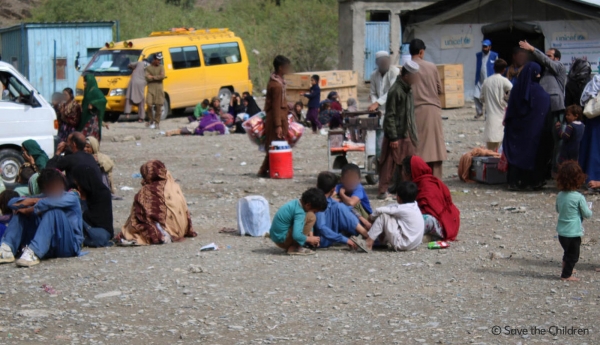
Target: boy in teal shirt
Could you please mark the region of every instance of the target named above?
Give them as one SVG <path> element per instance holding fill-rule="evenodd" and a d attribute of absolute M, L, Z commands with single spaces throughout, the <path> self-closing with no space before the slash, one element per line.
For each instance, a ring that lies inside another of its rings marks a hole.
<path fill-rule="evenodd" d="M 320 237 L 312 235 L 312 229 L 316 221 L 315 213 L 324 211 L 327 207 L 327 201 L 323 192 L 316 188 L 312 188 L 303 193 L 300 200 L 292 200 L 281 207 L 277 212 L 274 217 L 270 231 L 270 237 L 277 246 L 287 251 L 288 255 L 309 255 L 314 254 L 314 251 L 303 247 L 306 243 L 317 248 L 319 245 Z"/>
<path fill-rule="evenodd" d="M 579 281 L 577 277 L 572 276 L 574 267 L 578 261 L 580 252 L 581 238 L 583 234 L 582 219 L 591 217 L 592 213 L 583 195 L 576 190 L 584 184 L 586 177 L 576 161 L 567 161 L 559 166 L 557 181 L 557 186 L 560 191 L 556 200 L 556 209 L 559 214 L 557 226 L 558 238 L 564 252 L 562 264 L 563 267 L 561 277 L 562 280 L 571 281 Z"/>

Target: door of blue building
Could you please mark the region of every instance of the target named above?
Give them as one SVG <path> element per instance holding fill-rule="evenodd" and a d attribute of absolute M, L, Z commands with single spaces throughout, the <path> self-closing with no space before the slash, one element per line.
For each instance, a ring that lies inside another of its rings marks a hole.
<path fill-rule="evenodd" d="M 379 51 L 386 51 L 390 52 L 390 48 L 391 44 L 390 39 L 390 21 L 366 21 L 365 38 L 365 48 L 364 55 L 365 53 L 364 66 L 364 77 L 365 81 L 369 80 L 371 74 L 376 67 L 375 62 L 375 54 Z"/>

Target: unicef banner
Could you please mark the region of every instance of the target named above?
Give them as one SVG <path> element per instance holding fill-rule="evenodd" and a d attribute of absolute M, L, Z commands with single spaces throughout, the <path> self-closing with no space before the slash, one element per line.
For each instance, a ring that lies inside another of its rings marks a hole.
<path fill-rule="evenodd" d="M 473 34 L 459 34 L 457 35 L 452 35 L 442 36 L 441 41 L 441 49 L 458 49 L 469 48 L 473 47 Z"/>
<path fill-rule="evenodd" d="M 568 72 L 571 66 L 575 60 L 580 59 L 587 60 L 591 64 L 593 72 L 597 73 L 600 65 L 600 40 L 575 40 L 571 41 L 553 41 L 550 47 L 559 49 L 561 53 L 561 60 Z"/>

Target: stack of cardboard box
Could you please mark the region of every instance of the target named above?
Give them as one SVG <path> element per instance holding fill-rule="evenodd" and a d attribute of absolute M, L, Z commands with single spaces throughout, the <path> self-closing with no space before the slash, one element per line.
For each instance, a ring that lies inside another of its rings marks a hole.
<path fill-rule="evenodd" d="M 442 108 L 458 108 L 464 106 L 464 83 L 463 64 L 446 64 L 444 65 L 437 65 L 438 72 L 441 80 L 442 88 L 442 94 L 440 97 Z"/>
<path fill-rule="evenodd" d="M 321 89 L 321 101 L 325 100 L 331 91 L 335 91 L 338 93 L 340 102 L 343 108 L 347 108 L 347 100 L 352 97 L 358 101 L 357 89 L 358 81 L 356 72 L 348 70 L 335 70 L 331 71 L 303 72 L 302 73 L 290 74 L 285 76 L 286 86 L 286 93 L 288 102 L 295 102 L 300 101 L 307 106 L 308 98 L 302 96 L 307 93 L 311 87 L 310 78 L 313 75 L 319 75 L 320 78 L 319 85 Z"/>

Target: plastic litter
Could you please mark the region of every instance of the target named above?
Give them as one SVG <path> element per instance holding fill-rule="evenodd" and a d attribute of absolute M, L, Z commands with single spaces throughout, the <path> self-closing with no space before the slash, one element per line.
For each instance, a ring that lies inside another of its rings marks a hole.
<path fill-rule="evenodd" d="M 133 178 L 142 178 L 142 175 L 139 173 L 134 173 L 130 176 Z"/>
<path fill-rule="evenodd" d="M 52 295 L 56 295 L 57 293 L 57 292 L 51 285 L 47 284 L 44 284 L 40 287 L 43 288 L 46 293 L 48 293 Z"/>
<path fill-rule="evenodd" d="M 271 224 L 268 200 L 261 196 L 247 196 L 238 200 L 237 211 L 238 228 L 240 236 L 248 235 L 258 237 L 263 236 L 270 231 Z"/>
<path fill-rule="evenodd" d="M 120 188 L 120 190 L 125 191 L 131 191 L 135 189 L 133 188 L 128 186 L 124 186 Z"/>
<path fill-rule="evenodd" d="M 211 243 L 202 247 L 201 247 L 200 251 L 214 251 L 218 250 L 218 246 L 213 242 L 214 243 Z"/>

